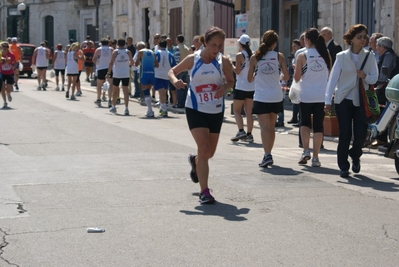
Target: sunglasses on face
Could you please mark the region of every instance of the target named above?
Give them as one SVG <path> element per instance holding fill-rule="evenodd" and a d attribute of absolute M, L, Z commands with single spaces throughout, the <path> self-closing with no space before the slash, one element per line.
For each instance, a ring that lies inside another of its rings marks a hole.
<path fill-rule="evenodd" d="M 360 39 L 364 38 L 362 39 L 366 39 L 369 37 L 366 35 L 357 35 L 356 38 L 360 40 Z"/>
<path fill-rule="evenodd" d="M 2 46 L 2 48 L 9 48 L 9 46 Z"/>

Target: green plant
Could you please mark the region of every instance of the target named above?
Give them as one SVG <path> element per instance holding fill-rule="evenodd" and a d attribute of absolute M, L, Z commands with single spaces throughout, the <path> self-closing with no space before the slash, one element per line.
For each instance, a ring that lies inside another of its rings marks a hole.
<path fill-rule="evenodd" d="M 329 117 L 336 116 L 335 106 L 334 101 L 334 97 L 332 100 L 330 111 L 326 114 L 324 115 Z"/>

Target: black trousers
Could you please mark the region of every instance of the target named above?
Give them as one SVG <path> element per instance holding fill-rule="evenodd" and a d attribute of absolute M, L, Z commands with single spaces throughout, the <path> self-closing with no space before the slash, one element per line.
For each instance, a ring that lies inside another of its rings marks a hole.
<path fill-rule="evenodd" d="M 355 161 L 359 160 L 362 154 L 362 148 L 364 144 L 366 138 L 368 125 L 362 121 L 361 116 L 360 107 L 354 107 L 352 100 L 345 99 L 340 103 L 335 105 L 336 113 L 338 120 L 340 132 L 339 135 L 339 141 L 337 151 L 337 160 L 340 170 L 344 171 L 348 171 L 350 167 L 350 164 L 348 160 L 348 155 Z M 353 132 L 353 141 L 351 149 L 350 144 L 352 137 Z"/>

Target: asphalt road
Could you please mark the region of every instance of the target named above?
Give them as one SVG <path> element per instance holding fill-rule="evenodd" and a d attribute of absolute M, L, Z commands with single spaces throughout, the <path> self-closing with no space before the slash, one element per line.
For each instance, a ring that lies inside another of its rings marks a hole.
<path fill-rule="evenodd" d="M 214 205 L 201 206 L 198 202 L 199 187 L 190 181 L 187 155 L 197 149 L 187 127 L 184 114 L 169 113 L 169 118 L 144 118 L 146 109 L 134 101 L 130 102 L 130 116 L 109 114 L 108 108 L 96 108 L 94 89 L 83 81 L 83 96 L 74 101 L 66 100 L 64 93 L 54 91 L 55 85 L 50 81 L 48 91 L 37 91 L 35 79 L 20 79 L 20 92 L 14 92 L 10 110 L 0 110 L 0 266 L 75 266 L 315 266 L 399 266 L 399 180 L 392 160 L 384 158 L 377 150 L 364 149 L 361 172 L 346 179 L 340 178 L 336 162 L 336 142 L 326 140 L 320 156 L 321 168 L 297 165 L 301 150 L 298 146 L 297 128 L 279 128 L 273 153 L 275 164 L 272 168 L 264 169 L 257 167 L 263 156 L 258 125 L 254 130 L 255 143 L 233 143 L 229 140 L 237 131 L 230 109 L 231 100 L 227 101 L 226 122 L 223 126 L 217 151 L 210 163 L 210 186 L 217 201 Z M 106 230 L 102 233 L 87 233 L 87 227 L 100 227 Z M 290 118 L 290 108 L 286 112 L 286 120 Z M 124 112 L 121 104 L 117 112 Z"/>

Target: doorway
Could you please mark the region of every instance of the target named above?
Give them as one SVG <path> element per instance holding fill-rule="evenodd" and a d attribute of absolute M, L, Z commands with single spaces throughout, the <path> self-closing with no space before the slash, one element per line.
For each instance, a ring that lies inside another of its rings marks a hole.
<path fill-rule="evenodd" d="M 298 26 L 298 6 L 297 4 L 293 4 L 289 5 L 287 3 L 284 7 L 284 17 L 283 38 L 283 52 L 286 58 L 288 58 L 288 55 L 292 52 L 291 49 L 291 44 L 294 39 L 299 39 L 300 34 L 301 34 L 299 29 Z"/>

